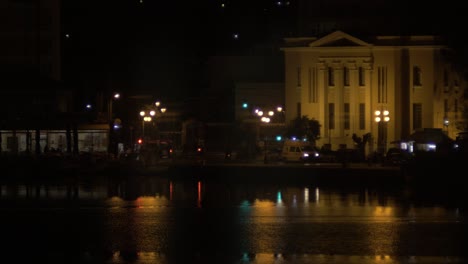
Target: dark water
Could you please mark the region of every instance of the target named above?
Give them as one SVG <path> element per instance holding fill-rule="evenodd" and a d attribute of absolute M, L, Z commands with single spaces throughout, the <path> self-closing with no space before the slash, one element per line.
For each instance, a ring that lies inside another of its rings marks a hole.
<path fill-rule="evenodd" d="M 41 261 L 45 263 L 467 263 L 467 208 L 464 194 L 458 188 L 441 190 L 436 186 L 418 188 L 403 186 L 392 186 L 385 188 L 346 186 L 323 186 L 254 181 L 230 182 L 199 180 L 188 175 L 188 180 L 172 180 L 167 177 L 138 176 L 118 177 L 102 177 L 97 175 L 78 180 L 64 177 L 68 180 L 5 182 L 0 187 L 0 238 L 2 242 L 0 258 L 1 263 L 33 263 Z"/>

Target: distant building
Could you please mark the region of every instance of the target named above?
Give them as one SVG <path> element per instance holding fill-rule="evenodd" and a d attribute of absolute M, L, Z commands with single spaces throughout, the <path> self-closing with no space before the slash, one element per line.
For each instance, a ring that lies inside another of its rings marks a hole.
<path fill-rule="evenodd" d="M 277 51 L 258 55 L 230 56 L 218 56 L 210 57 L 207 69 L 207 76 L 208 82 L 206 86 L 201 92 L 200 101 L 193 108 L 197 118 L 206 124 L 205 128 L 207 137 L 205 142 L 208 151 L 237 147 L 239 145 L 235 139 L 239 137 L 235 129 L 235 122 L 246 122 L 250 124 L 262 123 L 260 129 L 256 130 L 257 137 L 265 131 L 277 126 L 279 121 L 284 127 L 284 119 L 279 120 L 282 116 L 276 114 L 275 119 L 276 124 L 266 124 L 260 122 L 260 118 L 253 112 L 254 108 L 265 110 L 265 116 L 270 109 L 276 111 L 278 106 L 284 107 L 284 63 L 282 54 Z"/>
<path fill-rule="evenodd" d="M 0 3 L 0 148 L 0 152 L 17 154 L 30 153 L 43 153 L 45 149 L 63 152 L 96 151 L 107 151 L 109 127 L 107 123 L 93 124 L 91 114 L 91 110 L 87 112 L 83 105 L 82 111 L 77 111 L 75 104 L 76 97 L 73 90 L 66 86 L 62 79 L 62 41 L 68 36 L 62 35 L 61 8 L 61 0 L 22 1 L 8 0 Z"/>
<path fill-rule="evenodd" d="M 275 115 L 279 106 L 281 110 L 280 111 L 282 116 L 284 109 L 284 82 L 278 82 L 276 83 L 238 83 L 235 88 L 235 96 L 234 104 L 235 114 L 235 119 L 241 121 L 256 115 L 252 111 L 256 109 L 261 109 L 266 116 L 268 111 L 274 111 Z M 284 119 L 280 116 L 277 115 L 273 117 L 284 123 Z"/>
<path fill-rule="evenodd" d="M 316 144 L 331 144 L 335 149 L 344 143 L 348 148 L 353 146 L 353 134 L 360 136 L 371 132 L 372 138 L 368 151 L 378 150 L 384 152 L 390 142 L 407 137 L 415 130 L 423 128 L 442 128 L 452 139 L 458 132 L 462 117 L 463 94 L 466 88 L 466 82 L 460 75 L 449 59 L 450 51 L 441 39 L 435 36 L 379 36 L 364 40 L 341 31 L 337 31 L 320 38 L 288 38 L 283 49 L 285 58 L 285 93 L 286 121 L 305 115 L 318 120 L 321 125 L 321 138 Z M 376 117 L 380 118 L 380 122 L 376 122 Z M 375 111 L 380 111 L 378 117 Z"/>
<path fill-rule="evenodd" d="M 33 73 L 56 81 L 61 79 L 61 23 L 60 0 L 23 1 L 5 0 L 0 5 L 0 69 L 2 74 L 9 73 Z"/>

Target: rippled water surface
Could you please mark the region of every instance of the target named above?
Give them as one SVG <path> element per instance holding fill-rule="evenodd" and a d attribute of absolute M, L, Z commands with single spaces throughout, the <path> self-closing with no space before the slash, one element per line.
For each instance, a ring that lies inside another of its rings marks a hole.
<path fill-rule="evenodd" d="M 67 263 L 205 263 L 209 262 L 224 263 L 463 263 L 467 260 L 465 247 L 468 243 L 467 212 L 463 194 L 455 190 L 439 190 L 436 185 L 429 188 L 411 188 L 404 186 L 384 188 L 316 186 L 304 184 L 253 182 L 224 183 L 220 181 L 174 180 L 164 177 L 136 176 L 123 178 L 98 177 L 77 181 L 3 183 L 0 187 L 0 227 L 3 257 L 12 259 L 11 263 L 43 260 L 48 262 Z"/>

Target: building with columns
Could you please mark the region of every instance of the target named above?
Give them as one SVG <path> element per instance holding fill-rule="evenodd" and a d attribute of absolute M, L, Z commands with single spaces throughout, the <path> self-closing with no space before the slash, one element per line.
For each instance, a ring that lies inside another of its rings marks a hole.
<path fill-rule="evenodd" d="M 286 39 L 286 45 L 282 48 L 285 58 L 285 114 L 287 122 L 299 116 L 306 116 L 311 119 L 318 120 L 321 126 L 321 137 L 317 142 L 317 147 L 329 143 L 332 149 L 342 147 L 353 148 L 354 143 L 353 136 L 361 137 L 369 132 L 371 136 L 367 151 L 385 151 L 394 142 L 406 138 L 415 131 L 426 128 L 440 128 L 452 138 L 462 129 L 463 93 L 466 83 L 449 60 L 450 51 L 437 36 L 379 36 L 364 40 L 341 31 L 336 31 L 320 38 L 296 38 Z"/>

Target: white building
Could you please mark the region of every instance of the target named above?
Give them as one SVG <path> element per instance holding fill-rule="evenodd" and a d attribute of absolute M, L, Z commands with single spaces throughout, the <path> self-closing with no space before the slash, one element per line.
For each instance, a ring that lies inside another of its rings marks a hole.
<path fill-rule="evenodd" d="M 362 136 L 370 132 L 372 136 L 368 151 L 379 150 L 385 151 L 391 142 L 407 137 L 414 131 L 425 128 L 443 128 L 452 139 L 460 129 L 463 107 L 463 93 L 466 83 L 460 76 L 448 59 L 449 50 L 437 36 L 380 36 L 365 41 L 341 31 L 336 31 L 321 38 L 296 38 L 286 39 L 286 45 L 283 49 L 285 58 L 285 105 L 286 123 L 298 116 L 306 116 L 319 121 L 321 125 L 321 138 L 316 145 L 330 144 L 333 150 L 345 143 L 348 149 L 354 146 L 352 135 Z M 376 122 L 376 110 L 381 111 L 380 122 Z M 388 111 L 388 115 L 383 116 L 384 111 Z"/>

